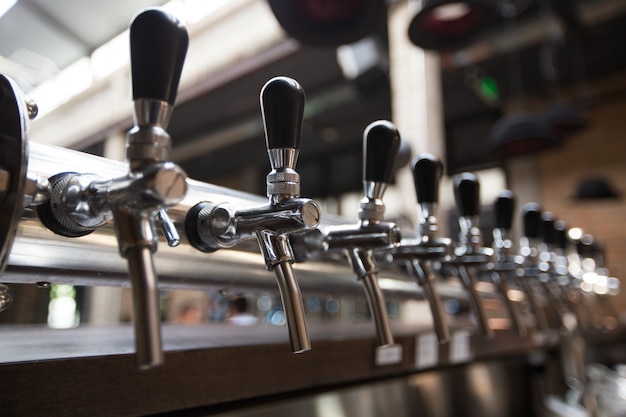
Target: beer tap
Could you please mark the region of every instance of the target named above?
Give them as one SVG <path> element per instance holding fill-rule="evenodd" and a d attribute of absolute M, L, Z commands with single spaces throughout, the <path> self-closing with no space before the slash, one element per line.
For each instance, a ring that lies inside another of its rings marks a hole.
<path fill-rule="evenodd" d="M 495 222 L 495 226 L 493 230 L 493 246 L 494 256 L 493 261 L 490 265 L 492 280 L 499 288 L 509 315 L 513 329 L 519 336 L 523 337 L 527 334 L 525 325 L 523 323 L 519 310 L 509 296 L 509 281 L 513 280 L 516 267 L 512 250 L 512 241 L 510 235 L 515 207 L 515 199 L 513 193 L 509 190 L 502 190 L 494 202 Z"/>
<path fill-rule="evenodd" d="M 559 276 L 555 269 L 556 256 L 555 249 L 557 238 L 557 232 L 555 227 L 556 217 L 552 212 L 545 211 L 541 213 L 541 222 L 542 240 L 538 246 L 538 268 L 539 280 L 551 300 L 551 304 L 556 311 L 561 324 L 566 328 L 570 328 L 573 324 L 570 319 L 574 315 L 574 311 L 571 307 L 566 293 L 563 291 L 562 284 L 558 282 Z"/>
<path fill-rule="evenodd" d="M 385 205 L 382 198 L 393 174 L 393 168 L 400 144 L 400 136 L 395 126 L 391 122 L 379 120 L 372 123 L 365 129 L 363 141 L 363 177 L 364 197 L 361 201 L 358 216 L 359 222 L 354 225 L 336 225 L 326 227 L 322 232 L 322 246 L 324 251 L 330 253 L 343 253 L 347 258 L 357 279 L 362 282 L 375 326 L 378 346 L 385 346 L 395 344 L 389 323 L 383 294 L 379 287 L 377 279 L 379 268 L 374 256 L 375 251 L 384 252 L 398 245 L 401 238 L 399 228 L 393 223 L 384 221 Z"/>
<path fill-rule="evenodd" d="M 529 298 L 530 305 L 533 310 L 538 329 L 543 332 L 550 331 L 550 325 L 544 307 L 546 303 L 541 300 L 541 296 L 537 291 L 535 284 L 539 276 L 539 253 L 537 248 L 541 233 L 541 208 L 539 204 L 534 202 L 528 202 L 522 208 L 522 216 L 524 232 L 520 240 L 519 256 L 516 257 L 517 273 L 526 289 L 526 294 Z"/>
<path fill-rule="evenodd" d="M 493 337 L 493 331 L 489 326 L 488 319 L 479 295 L 475 287 L 475 280 L 476 268 L 487 265 L 493 254 L 493 249 L 482 246 L 482 238 L 479 226 L 479 196 L 480 188 L 478 177 L 473 173 L 466 172 L 455 176 L 453 182 L 455 200 L 460 213 L 459 220 L 460 231 L 458 244 L 454 249 L 454 256 L 450 262 L 457 270 L 461 281 L 467 293 L 472 310 L 475 314 L 480 334 L 488 338 Z"/>
<path fill-rule="evenodd" d="M 266 180 L 269 203 L 260 207 L 236 208 L 226 203 L 202 202 L 191 208 L 186 216 L 185 225 L 188 239 L 193 246 L 202 251 L 209 252 L 222 248 L 229 248 L 244 240 L 257 239 L 268 270 L 275 272 L 286 318 L 292 350 L 297 353 L 309 350 L 310 344 L 300 290 L 292 269 L 294 255 L 289 239 L 290 234 L 313 229 L 319 226 L 321 211 L 316 201 L 300 197 L 300 178 L 295 169 L 298 156 L 305 99 L 304 89 L 294 80 L 287 77 L 276 77 L 267 82 L 261 90 L 260 98 L 267 147 L 271 168 Z"/>
<path fill-rule="evenodd" d="M 425 153 L 417 156 L 411 161 L 418 203 L 419 220 L 416 238 L 403 239 L 398 247 L 391 249 L 390 254 L 394 260 L 402 261 L 421 287 L 428 302 L 432 313 L 434 329 L 440 343 L 450 341 L 450 332 L 443 307 L 435 283 L 435 277 L 432 271 L 432 263 L 447 260 L 450 255 L 451 243 L 449 239 L 438 237 L 439 228 L 436 213 L 439 191 L 439 185 L 443 172 L 443 165 L 440 159 L 434 155 Z"/>
<path fill-rule="evenodd" d="M 576 242 L 576 249 L 578 254 L 580 266 L 579 265 L 581 281 L 580 285 L 585 294 L 589 296 L 599 311 L 597 312 L 594 325 L 605 330 L 613 328 L 621 324 L 619 314 L 613 306 L 607 296 L 619 294 L 620 282 L 618 278 L 610 277 L 605 262 L 603 246 L 592 235 L 584 233 Z"/>
<path fill-rule="evenodd" d="M 158 221 L 170 230 L 175 229 L 164 208 L 177 204 L 184 198 L 187 188 L 186 175 L 182 169 L 170 161 L 171 140 L 165 129 L 169 121 L 174 104 L 182 68 L 188 45 L 188 36 L 185 26 L 177 19 L 160 8 L 145 9 L 135 17 L 130 26 L 131 63 L 135 126 L 127 134 L 127 146 L 128 174 L 120 178 L 103 179 L 94 174 L 63 173 L 50 177 L 50 196 L 47 202 L 37 207 L 41 222 L 55 233 L 70 237 L 78 237 L 90 233 L 113 218 L 120 254 L 127 259 L 132 287 L 136 353 L 138 366 L 143 369 L 159 365 L 164 361 L 160 328 L 160 300 L 157 278 L 152 256 L 157 250 L 158 238 L 155 225 Z"/>
<path fill-rule="evenodd" d="M 558 220 L 554 222 L 555 239 L 554 250 L 553 270 L 558 283 L 562 289 L 564 297 L 569 307 L 570 311 L 576 316 L 577 322 L 583 329 L 589 328 L 590 322 L 591 312 L 587 309 L 579 283 L 579 280 L 570 272 L 570 245 L 571 241 L 568 235 L 568 228 L 566 224 L 563 220 Z"/>

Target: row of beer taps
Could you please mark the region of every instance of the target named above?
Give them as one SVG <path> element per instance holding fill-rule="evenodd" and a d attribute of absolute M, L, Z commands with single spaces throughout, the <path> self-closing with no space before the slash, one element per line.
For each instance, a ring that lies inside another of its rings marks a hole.
<path fill-rule="evenodd" d="M 268 270 L 275 272 L 293 352 L 303 352 L 311 348 L 302 299 L 292 265 L 296 260 L 294 249 L 308 259 L 344 255 L 358 280 L 362 283 L 376 331 L 378 346 L 395 344 L 378 278 L 381 268 L 400 267 L 416 280 L 431 308 L 434 330 L 440 342 L 450 341 L 450 329 L 436 282 L 440 273 L 450 269 L 463 285 L 480 334 L 492 338 L 493 331 L 476 285 L 478 280 L 489 280 L 497 287 L 513 328 L 521 337 L 528 333 L 529 327 L 522 317 L 519 303 L 510 296 L 511 288 L 521 288 L 533 312 L 536 328 L 545 332 L 554 327 L 549 313 L 555 313 L 563 325 L 570 326 L 567 317 L 587 325 L 590 316 L 583 311 L 594 291 L 584 291 L 585 274 L 602 275 L 600 260 L 590 264 L 595 255 L 583 238 L 578 239 L 578 256 L 572 256 L 566 227 L 534 203 L 523 207 L 524 233 L 518 253 L 513 251 L 512 229 L 515 199 L 510 191 L 503 191 L 495 202 L 496 223 L 493 247 L 484 246 L 479 225 L 480 185 L 476 174 L 464 173 L 453 177 L 455 198 L 460 214 L 458 243 L 440 236 L 436 212 L 443 164 L 434 154 L 416 155 L 411 164 L 416 188 L 419 222 L 412 238 L 402 238 L 399 226 L 385 219 L 383 196 L 392 179 L 401 138 L 391 121 L 374 121 L 363 132 L 363 195 L 356 224 L 320 226 L 321 211 L 319 203 L 300 196 L 300 177 L 296 170 L 305 101 L 304 89 L 289 77 L 276 77 L 266 83 L 259 95 L 271 170 L 266 179 L 268 203 L 253 207 L 238 207 L 225 202 L 202 201 L 191 207 L 179 229 L 167 215 L 167 208 L 180 203 L 187 193 L 187 176 L 179 166 L 170 161 L 171 140 L 166 130 L 173 109 L 188 43 L 186 28 L 175 18 L 161 9 L 147 9 L 135 17 L 130 26 L 132 80 L 135 125 L 127 135 L 128 174 L 111 180 L 92 173 L 63 172 L 46 179 L 40 179 L 23 200 L 36 207 L 41 223 L 58 235 L 80 238 L 113 220 L 121 257 L 127 258 L 132 287 L 136 352 L 139 368 L 150 368 L 164 362 L 161 344 L 158 283 L 153 257 L 158 247 L 158 226 L 170 246 L 176 246 L 181 239 L 178 228 L 193 247 L 205 253 L 232 247 L 245 240 L 257 240 Z"/>

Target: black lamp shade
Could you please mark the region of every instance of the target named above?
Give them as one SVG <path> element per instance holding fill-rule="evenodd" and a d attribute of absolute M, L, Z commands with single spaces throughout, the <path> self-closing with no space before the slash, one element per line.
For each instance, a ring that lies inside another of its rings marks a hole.
<path fill-rule="evenodd" d="M 563 138 L 587 126 L 587 121 L 581 111 L 574 106 L 566 102 L 557 101 L 550 104 L 540 113 L 539 117 L 552 131 L 554 135 Z"/>
<path fill-rule="evenodd" d="M 492 149 L 495 154 L 501 157 L 505 158 L 537 152 L 560 145 L 560 140 L 552 134 L 551 130 L 535 116 L 527 113 L 515 113 L 506 116 L 498 120 L 491 128 L 489 138 Z"/>
<path fill-rule="evenodd" d="M 320 46 L 337 46 L 355 42 L 374 32 L 386 19 L 385 0 L 268 0 L 271 9 L 279 23 L 288 35 L 305 44 Z"/>
<path fill-rule="evenodd" d="M 500 19 L 494 4 L 484 0 L 424 0 L 422 9 L 415 16 L 409 26 L 408 35 L 412 43 L 424 49 L 441 51 L 448 50 L 454 50 L 466 45 L 485 29 Z"/>
<path fill-rule="evenodd" d="M 600 177 L 589 177 L 583 179 L 578 183 L 575 196 L 575 199 L 580 200 L 612 199 L 616 199 L 620 197 L 620 194 L 615 190 L 610 182 L 606 178 Z"/>

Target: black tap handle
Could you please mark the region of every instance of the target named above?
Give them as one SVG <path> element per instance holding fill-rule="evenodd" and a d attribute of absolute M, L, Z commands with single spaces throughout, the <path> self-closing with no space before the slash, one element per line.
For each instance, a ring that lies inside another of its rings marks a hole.
<path fill-rule="evenodd" d="M 541 229 L 543 238 L 543 242 L 547 244 L 556 244 L 556 235 L 555 222 L 556 220 L 554 214 L 550 212 L 543 212 L 541 215 Z"/>
<path fill-rule="evenodd" d="M 427 153 L 423 153 L 413 158 L 411 163 L 418 203 L 437 203 L 439 198 L 439 188 L 440 180 L 443 174 L 443 164 L 437 156 Z"/>
<path fill-rule="evenodd" d="M 523 222 L 524 228 L 524 236 L 528 238 L 536 238 L 540 237 L 541 233 L 541 208 L 539 204 L 534 202 L 529 202 L 524 205 L 522 209 Z"/>
<path fill-rule="evenodd" d="M 133 89 L 133 100 L 144 99 L 152 99 L 165 101 L 172 105 L 175 101 L 183 65 L 189 42 L 188 34 L 184 25 L 175 17 L 159 8 L 149 8 L 139 13 L 130 24 L 130 42 Z"/>
<path fill-rule="evenodd" d="M 400 142 L 400 135 L 394 124 L 388 121 L 382 120 L 378 120 L 368 125 L 364 132 L 363 141 L 363 180 L 368 181 L 387 184 L 391 182 L 395 161 L 399 150 Z"/>
<path fill-rule="evenodd" d="M 476 174 L 468 172 L 456 175 L 453 180 L 454 188 L 454 194 L 457 207 L 462 217 L 471 217 L 479 215 L 480 209 L 479 210 L 480 187 L 478 178 Z"/>
<path fill-rule="evenodd" d="M 582 257 L 592 257 L 593 253 L 594 239 L 592 235 L 588 234 L 584 234 L 576 241 L 576 245 L 577 253 Z"/>
<path fill-rule="evenodd" d="M 515 198 L 513 192 L 509 190 L 502 190 L 499 194 L 494 203 L 495 223 L 495 228 L 506 230 L 511 230 L 512 226 L 514 210 L 515 210 Z"/>
<path fill-rule="evenodd" d="M 564 250 L 568 248 L 569 241 L 567 225 L 563 220 L 558 220 L 554 222 L 555 236 L 555 244 L 557 248 Z"/>
<path fill-rule="evenodd" d="M 260 97 L 261 109 L 264 125 L 267 149 L 292 148 L 299 149 L 305 101 L 305 92 L 298 82 L 289 77 L 279 76 L 268 81 L 261 90 Z"/>

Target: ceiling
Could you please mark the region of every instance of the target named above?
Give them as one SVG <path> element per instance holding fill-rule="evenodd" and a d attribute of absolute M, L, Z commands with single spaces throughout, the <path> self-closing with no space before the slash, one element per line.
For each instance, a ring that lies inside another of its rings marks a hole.
<path fill-rule="evenodd" d="M 97 48 L 127 29 L 131 18 L 140 10 L 148 6 L 164 5 L 164 0 L 32 0 L 19 0 L 0 20 L 0 55 L 4 58 L 0 63 L 0 71 L 8 74 L 20 82 L 23 89 L 36 85 L 82 57 L 87 56 Z"/>
<path fill-rule="evenodd" d="M 317 196 L 361 189 L 361 138 L 364 127 L 373 120 L 390 117 L 391 103 L 383 56 L 368 78 L 357 83 L 345 79 L 337 62 L 335 48 L 303 46 L 299 51 L 178 105 L 168 129 L 175 142 L 173 153 L 191 177 L 236 188 L 244 175 L 246 191 L 264 193 L 265 175 L 269 168 L 265 152 L 258 100 L 259 90 L 266 81 L 276 75 L 293 76 L 304 86 L 307 94 L 307 108 L 298 170 L 303 178 L 303 195 Z M 20 74 L 24 84 L 34 84 L 85 55 L 127 28 L 130 17 L 146 6 L 163 4 L 164 1 L 134 0 L 20 0 L 0 21 L 0 72 Z M 559 89 L 626 70 L 626 55 L 621 44 L 626 37 L 626 8 L 623 0 L 554 0 L 555 5 L 585 6 L 593 16 L 605 13 L 591 23 L 563 17 L 566 36 L 556 45 L 555 52 Z M 486 135 L 490 126 L 502 112 L 500 106 L 487 105 L 467 84 L 469 67 L 445 66 L 442 73 L 449 171 L 470 169 L 495 163 L 487 155 Z M 511 44 L 507 50 L 498 50 L 477 60 L 470 67 L 496 79 L 503 101 L 519 93 L 549 95 L 547 83 L 541 72 L 540 57 L 546 42 L 531 42 L 521 45 Z M 224 136 L 236 126 L 247 126 L 245 132 L 219 148 L 204 152 L 198 138 Z M 517 0 L 531 6 L 518 18 L 519 29 L 529 22 L 540 21 L 541 11 L 537 0 Z M 511 27 L 503 24 L 478 41 L 488 44 L 501 38 Z M 519 68 L 523 89 L 516 88 L 511 80 L 512 61 Z M 443 62 L 448 62 L 455 54 L 445 54 Z M 385 43 L 383 30 L 378 38 Z"/>

